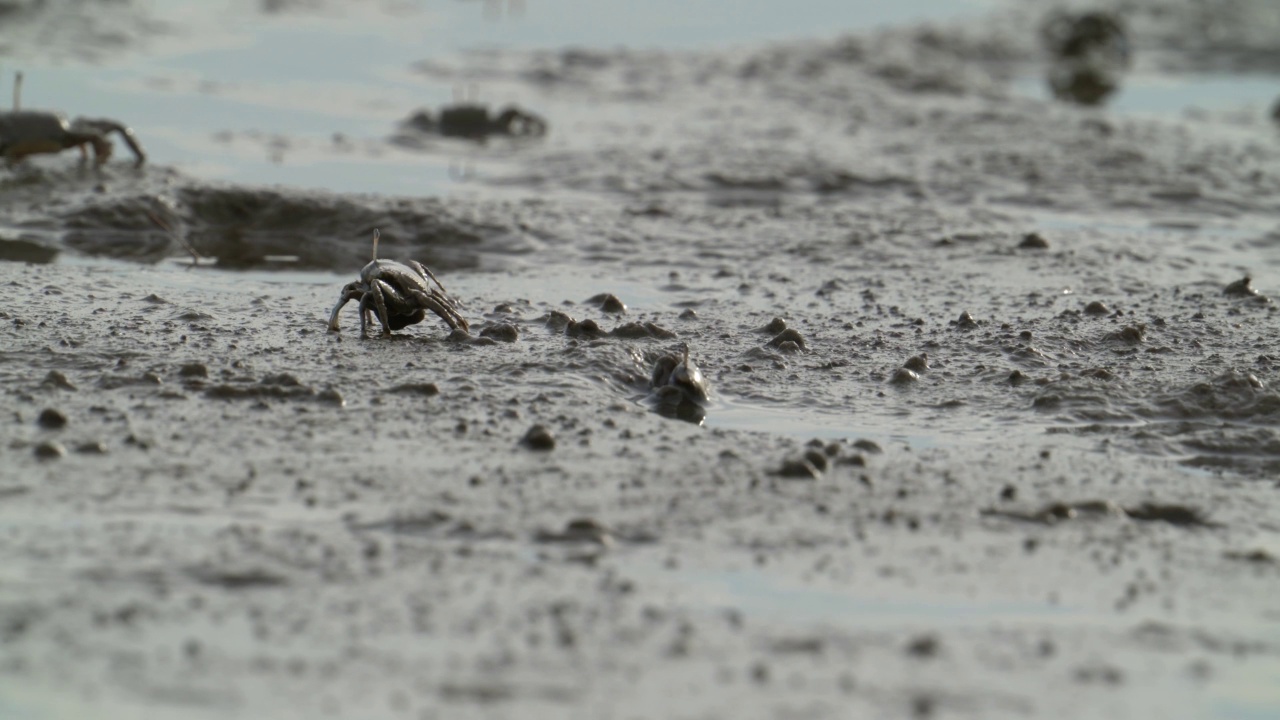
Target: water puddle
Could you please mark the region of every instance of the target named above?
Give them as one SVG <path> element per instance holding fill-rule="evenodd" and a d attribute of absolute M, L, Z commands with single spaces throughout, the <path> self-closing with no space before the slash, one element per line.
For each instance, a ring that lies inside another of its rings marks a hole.
<path fill-rule="evenodd" d="M 1207 113 L 1243 118 L 1263 119 L 1280 96 L 1280 78 L 1264 75 L 1209 74 L 1175 76 L 1134 74 L 1124 77 L 1118 90 L 1104 107 L 1110 113 L 1170 120 L 1183 120 Z M 1023 77 L 1013 86 L 1018 95 L 1046 101 L 1052 100 L 1047 84 L 1042 77 Z"/>
<path fill-rule="evenodd" d="M 203 180 L 392 195 L 444 194 L 476 175 L 501 168 L 500 156 L 468 141 L 447 142 L 430 155 L 386 143 L 397 123 L 419 108 L 434 108 L 452 102 L 457 89 L 413 72 L 410 66 L 427 58 L 455 55 L 469 48 L 627 47 L 677 49 L 720 46 L 741 43 L 853 30 L 970 13 L 982 5 L 981 1 L 915 0 L 888 4 L 867 0 L 812 0 L 801 4 L 757 3 L 731 8 L 704 0 L 661 0 L 640 4 L 611 0 L 584 4 L 567 0 L 342 5 L 311 12 L 264 13 L 246 3 L 231 9 L 190 0 L 159 0 L 151 4 L 156 27 L 171 29 L 135 42 L 119 37 L 120 47 L 88 49 L 108 57 L 90 66 L 22 57 L 4 59 L 0 95 L 7 107 L 12 70 L 25 71 L 22 107 L 115 119 L 132 126 L 153 163 L 171 166 Z M 482 85 L 463 89 L 493 106 L 513 103 L 537 111 L 537 97 L 489 96 Z M 69 154 L 36 162 L 69 162 Z"/>
<path fill-rule="evenodd" d="M 683 600 L 689 604 L 716 609 L 735 609 L 749 617 L 795 625 L 812 624 L 836 625 L 842 628 L 884 630 L 926 624 L 931 627 L 965 627 L 999 621 L 1002 626 L 1030 621 L 1039 625 L 1058 623 L 1078 624 L 1088 616 L 1079 609 L 1041 603 L 1000 601 L 986 602 L 940 598 L 922 603 L 918 596 L 873 598 L 851 589 L 814 586 L 751 570 L 727 572 L 679 572 L 678 584 L 684 589 Z"/>

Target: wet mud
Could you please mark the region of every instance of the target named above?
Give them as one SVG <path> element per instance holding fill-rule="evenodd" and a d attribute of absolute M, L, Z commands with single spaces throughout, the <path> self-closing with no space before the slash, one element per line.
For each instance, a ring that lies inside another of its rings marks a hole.
<path fill-rule="evenodd" d="M 430 138 L 413 152 L 501 156 L 451 197 L 350 194 L 218 184 L 183 174 L 153 155 L 145 167 L 79 165 L 71 153 L 0 169 L 0 423 L 0 713 L 24 717 L 533 717 L 1264 717 L 1280 709 L 1276 480 L 1280 462 L 1280 272 L 1280 141 L 1267 119 L 1141 119 L 1019 96 L 1011 81 L 1044 70 L 1039 29 L 1049 3 L 1032 3 L 977 21 L 699 52 L 596 50 L 483 51 L 417 65 L 415 73 L 531 93 L 546 137 Z M 1259 28 L 1276 19 L 1271 3 L 1234 3 L 1211 36 L 1174 32 L 1197 24 L 1199 4 L 1151 0 L 1126 17 L 1135 60 L 1172 68 L 1265 67 Z M 424 262 L 458 302 L 459 328 L 399 312 L 390 337 L 360 337 L 354 303 L 333 333 L 329 314 L 369 260 L 374 228 L 381 258 Z"/>

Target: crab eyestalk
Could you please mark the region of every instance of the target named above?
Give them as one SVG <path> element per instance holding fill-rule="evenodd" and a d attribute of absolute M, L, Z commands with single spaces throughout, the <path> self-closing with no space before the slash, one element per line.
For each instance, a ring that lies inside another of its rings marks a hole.
<path fill-rule="evenodd" d="M 13 94 L 13 111 L 16 112 L 20 110 L 20 96 L 23 79 L 23 73 L 20 71 L 16 71 L 15 76 Z"/>
<path fill-rule="evenodd" d="M 373 249 L 372 260 L 376 261 L 378 258 L 377 247 L 378 249 L 378 243 L 380 236 L 380 231 L 376 227 L 373 231 L 373 242 L 372 247 Z"/>

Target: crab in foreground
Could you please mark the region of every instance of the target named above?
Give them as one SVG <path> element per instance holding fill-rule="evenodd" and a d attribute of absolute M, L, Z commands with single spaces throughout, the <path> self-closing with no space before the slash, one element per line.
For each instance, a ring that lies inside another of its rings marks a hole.
<path fill-rule="evenodd" d="M 683 344 L 680 353 L 668 353 L 658 358 L 652 370 L 650 380 L 651 397 L 659 414 L 701 424 L 705 416 L 704 408 L 710 398 L 710 383 L 697 365 L 690 357 L 688 345 Z"/>
<path fill-rule="evenodd" d="M 350 300 L 358 300 L 361 320 L 361 336 L 366 337 L 370 313 L 375 312 L 383 329 L 382 336 L 390 336 L 392 332 L 422 321 L 427 310 L 434 312 L 452 329 L 469 330 L 469 323 L 460 313 L 459 306 L 427 267 L 413 260 L 402 262 L 377 259 L 377 243 L 381 233 L 374 230 L 374 258 L 361 271 L 360 280 L 350 283 L 343 288 L 341 296 L 330 317 L 328 330 L 335 332 L 339 330 L 338 321 L 339 312 Z"/>
<path fill-rule="evenodd" d="M 87 158 L 86 146 L 92 146 L 96 165 L 104 163 L 112 154 L 112 146 L 106 136 L 112 132 L 118 133 L 132 151 L 139 166 L 145 162 L 145 155 L 130 128 L 117 121 L 106 119 L 77 118 L 71 122 L 61 112 L 20 110 L 20 96 L 22 73 L 15 75 L 14 92 L 14 107 L 12 111 L 0 112 L 0 153 L 10 165 L 29 155 L 60 152 L 73 147 L 79 147 L 83 158 Z"/>

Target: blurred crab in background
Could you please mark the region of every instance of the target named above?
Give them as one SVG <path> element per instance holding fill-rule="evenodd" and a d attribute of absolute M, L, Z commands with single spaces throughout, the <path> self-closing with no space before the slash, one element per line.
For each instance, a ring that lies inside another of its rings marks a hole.
<path fill-rule="evenodd" d="M 1112 12 L 1094 11 L 1076 14 L 1060 11 L 1050 15 L 1041 27 L 1041 38 L 1049 54 L 1051 63 L 1048 73 L 1048 83 L 1055 98 L 1065 101 L 1088 106 L 1100 105 L 1119 88 L 1121 76 L 1131 66 L 1131 53 L 1128 32 L 1122 18 Z"/>
<path fill-rule="evenodd" d="M 80 148 L 82 158 L 87 159 L 87 145 L 93 148 L 95 164 L 104 164 L 112 153 L 112 145 L 106 136 L 113 132 L 119 134 L 135 156 L 137 165 L 142 165 L 146 158 L 131 129 L 118 121 L 106 119 L 77 118 L 71 122 L 63 113 L 48 111 L 20 110 L 20 99 L 22 74 L 18 73 L 15 78 L 13 111 L 0 112 L 0 153 L 10 165 L 32 154 L 56 153 L 74 147 Z"/>

